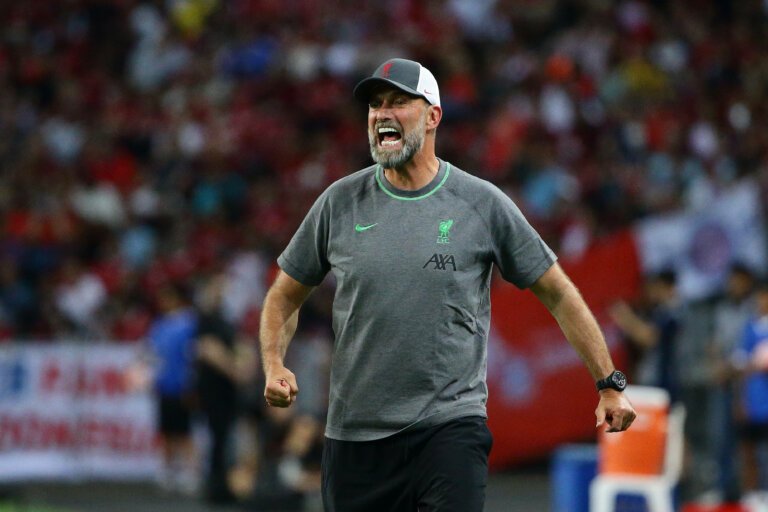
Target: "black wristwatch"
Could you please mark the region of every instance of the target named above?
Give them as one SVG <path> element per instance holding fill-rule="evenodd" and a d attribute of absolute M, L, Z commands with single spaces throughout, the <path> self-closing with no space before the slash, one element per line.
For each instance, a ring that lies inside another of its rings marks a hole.
<path fill-rule="evenodd" d="M 626 388 L 627 384 L 627 379 L 624 373 L 620 372 L 622 371 L 615 370 L 607 377 L 596 382 L 596 386 L 598 391 L 606 389 L 614 389 L 618 391 L 622 391 Z"/>

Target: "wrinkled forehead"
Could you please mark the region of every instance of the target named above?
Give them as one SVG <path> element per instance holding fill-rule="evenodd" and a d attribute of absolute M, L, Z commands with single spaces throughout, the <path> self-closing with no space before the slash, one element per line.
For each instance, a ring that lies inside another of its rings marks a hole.
<path fill-rule="evenodd" d="M 368 99 L 368 103 L 375 101 L 380 101 L 402 97 L 415 100 L 418 99 L 423 100 L 424 104 L 429 104 L 423 97 L 411 94 L 408 93 L 392 85 L 385 83 L 380 83 L 372 86 Z"/>

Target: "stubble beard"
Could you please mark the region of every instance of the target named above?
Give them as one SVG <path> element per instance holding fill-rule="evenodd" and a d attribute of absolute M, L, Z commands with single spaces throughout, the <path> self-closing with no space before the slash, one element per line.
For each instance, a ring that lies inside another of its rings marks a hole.
<path fill-rule="evenodd" d="M 393 169 L 397 170 L 401 169 L 412 160 L 415 155 L 423 148 L 426 134 L 426 128 L 423 122 L 419 122 L 420 129 L 413 130 L 403 136 L 401 149 L 398 151 L 388 150 L 378 145 L 378 137 L 376 133 L 369 130 L 368 136 L 371 156 L 374 162 L 386 169 Z"/>

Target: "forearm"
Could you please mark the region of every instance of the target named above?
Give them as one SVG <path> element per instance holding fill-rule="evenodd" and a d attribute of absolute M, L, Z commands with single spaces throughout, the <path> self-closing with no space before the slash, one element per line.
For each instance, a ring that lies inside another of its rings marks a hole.
<path fill-rule="evenodd" d="M 595 381 L 608 377 L 615 369 L 603 335 L 597 322 L 575 286 L 565 274 L 558 264 L 553 264 L 530 288 L 556 319 L 569 343 L 574 347 L 584 362 Z M 598 426 L 608 423 L 607 432 L 616 432 L 626 430 L 632 423 L 637 415 L 625 395 L 615 389 L 608 388 L 600 391 L 600 401 L 595 412 Z"/>
<path fill-rule="evenodd" d="M 288 407 L 294 402 L 299 391 L 295 375 L 283 365 L 288 346 L 296 331 L 299 309 L 314 288 L 302 284 L 280 270 L 266 297 L 262 309 L 260 332 L 260 341 L 263 367 L 266 379 L 264 396 L 268 405 L 279 407 Z"/>
<path fill-rule="evenodd" d="M 571 286 L 552 306 L 550 310 L 568 341 L 575 349 L 584 362 L 593 378 L 597 380 L 604 378 L 610 374 L 615 368 L 602 332 L 597 322 L 575 286 Z"/>
<path fill-rule="evenodd" d="M 260 334 L 260 342 L 263 367 L 266 373 L 273 366 L 282 366 L 289 345 L 296 331 L 298 320 L 299 304 L 292 302 L 289 298 L 271 290 L 265 299 L 261 317 Z"/>
<path fill-rule="evenodd" d="M 576 350 L 595 380 L 603 379 L 615 369 L 603 335 L 598 324 L 578 290 L 556 263 L 535 282 L 531 289 L 548 309 L 558 323 L 567 340 Z"/>

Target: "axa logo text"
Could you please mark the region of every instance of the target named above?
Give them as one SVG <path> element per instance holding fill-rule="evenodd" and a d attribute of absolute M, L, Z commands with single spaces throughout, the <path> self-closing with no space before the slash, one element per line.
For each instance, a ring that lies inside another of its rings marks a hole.
<path fill-rule="evenodd" d="M 434 266 L 430 267 L 434 270 L 450 270 L 456 271 L 456 266 L 454 256 L 450 254 L 439 254 L 435 253 L 424 265 L 422 268 L 427 268 L 431 264 Z"/>

